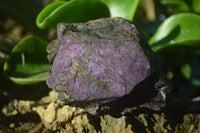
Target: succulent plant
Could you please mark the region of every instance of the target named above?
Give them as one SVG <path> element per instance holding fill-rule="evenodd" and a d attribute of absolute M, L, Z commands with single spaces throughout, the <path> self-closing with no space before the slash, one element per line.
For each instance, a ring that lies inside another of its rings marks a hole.
<path fill-rule="evenodd" d="M 160 70 L 159 61 L 146 41 L 141 36 L 134 25 L 130 21 L 120 18 L 105 18 L 91 21 L 84 23 L 74 23 L 72 24 L 60 23 L 57 28 L 58 39 L 49 44 L 47 48 L 49 61 L 52 63 L 52 68 L 47 77 L 47 83 L 49 87 L 54 89 L 59 92 L 59 99 L 70 105 L 83 107 L 92 114 L 98 114 L 101 112 L 110 112 L 106 110 L 114 110 L 120 112 L 129 109 L 127 108 L 143 105 L 149 105 L 149 107 L 154 108 L 160 106 L 160 101 L 165 101 L 165 86 L 163 89 L 163 84 L 160 79 L 161 72 Z"/>

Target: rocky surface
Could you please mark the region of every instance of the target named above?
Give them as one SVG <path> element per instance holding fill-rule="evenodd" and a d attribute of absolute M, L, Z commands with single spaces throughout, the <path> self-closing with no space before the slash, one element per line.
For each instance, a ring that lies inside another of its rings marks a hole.
<path fill-rule="evenodd" d="M 131 113 L 125 116 L 118 118 L 113 117 L 109 115 L 97 116 L 92 115 L 88 113 L 82 109 L 77 107 L 71 107 L 67 105 L 62 105 L 61 101 L 57 100 L 57 93 L 53 91 L 50 91 L 49 95 L 42 98 L 38 101 L 17 100 L 17 107 L 16 109 L 17 113 L 13 116 L 1 117 L 1 122 L 5 117 L 4 121 L 8 121 L 11 123 L 7 126 L 0 124 L 0 132 L 4 133 L 9 132 L 58 132 L 65 133 L 63 132 L 80 133 L 113 133 L 117 132 L 126 133 L 138 133 L 145 132 L 149 133 L 160 132 L 166 133 L 170 132 L 183 133 L 198 133 L 200 130 L 200 108 L 199 106 L 200 102 L 199 97 L 188 101 L 168 100 L 168 103 L 166 107 L 160 111 L 155 111 L 145 108 L 137 108 Z"/>
<path fill-rule="evenodd" d="M 47 85 L 51 88 L 60 93 L 59 98 L 67 104 L 83 108 L 94 115 L 99 114 L 108 114 L 109 111 L 117 115 L 129 108 L 133 108 L 143 104 L 149 105 L 150 108 L 159 108 L 161 102 L 165 100 L 167 87 L 163 87 L 165 83 L 159 81 L 162 74 L 159 65 L 159 61 L 155 53 L 151 49 L 147 42 L 141 36 L 132 22 L 125 19 L 116 17 L 117 18 L 104 18 L 83 23 L 75 23 L 71 24 L 63 23 L 59 24 L 57 28 L 57 33 L 58 39 L 49 44 L 47 48 L 49 61 L 52 63 L 52 68 L 47 77 Z M 113 102 L 111 107 L 110 105 L 109 102 Z"/>

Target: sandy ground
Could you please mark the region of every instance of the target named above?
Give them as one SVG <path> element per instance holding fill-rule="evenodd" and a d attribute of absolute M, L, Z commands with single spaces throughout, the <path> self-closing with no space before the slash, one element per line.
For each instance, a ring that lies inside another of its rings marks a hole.
<path fill-rule="evenodd" d="M 7 112 L 16 114 L 13 116 L 6 116 L 2 115 L 0 121 L 1 119 L 0 128 L 0 132 L 4 133 L 9 132 L 56 132 L 87 133 L 118 133 L 116 132 L 125 133 L 141 133 L 145 132 L 150 133 L 166 133 L 170 132 L 181 133 L 200 133 L 200 97 L 197 97 L 191 100 L 184 101 L 172 100 L 173 99 L 168 100 L 165 108 L 159 111 L 155 111 L 144 108 L 140 108 L 136 109 L 131 113 L 126 116 L 123 116 L 119 118 L 115 118 L 109 115 L 99 116 L 94 116 L 86 112 L 82 108 L 71 107 L 67 105 L 63 105 L 57 98 L 57 93 L 53 91 L 50 91 L 48 96 L 42 97 L 39 101 L 21 100 L 15 100 L 11 101 L 7 107 Z"/>

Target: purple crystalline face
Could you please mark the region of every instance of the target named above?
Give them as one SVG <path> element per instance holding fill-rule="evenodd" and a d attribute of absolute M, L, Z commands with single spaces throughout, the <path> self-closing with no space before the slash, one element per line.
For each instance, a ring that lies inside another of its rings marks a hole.
<path fill-rule="evenodd" d="M 60 92 L 64 97 L 65 102 L 70 103 L 90 103 L 95 102 L 99 104 L 109 102 L 120 98 L 130 93 L 136 85 L 154 73 L 153 63 L 156 58 L 154 54 L 151 50 L 148 45 L 139 43 L 140 40 L 139 35 L 134 25 L 128 21 L 121 18 L 107 18 L 86 22 L 88 23 L 68 24 L 62 23 L 58 25 L 57 33 L 58 35 L 58 39 L 49 45 L 47 49 L 49 53 L 48 57 L 51 62 L 53 62 L 52 70 L 48 73 L 47 82 L 48 86 Z M 98 105 L 94 108 L 97 109 Z"/>

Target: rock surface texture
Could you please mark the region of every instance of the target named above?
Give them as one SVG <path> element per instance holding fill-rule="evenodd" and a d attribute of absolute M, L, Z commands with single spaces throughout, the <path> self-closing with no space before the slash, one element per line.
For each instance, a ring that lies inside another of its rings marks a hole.
<path fill-rule="evenodd" d="M 200 129 L 200 123 L 199 125 L 200 117 L 200 96 L 193 99 L 183 101 L 175 99 L 171 97 L 167 103 L 165 108 L 159 111 L 156 111 L 144 108 L 136 108 L 133 112 L 119 118 L 116 118 L 109 115 L 97 116 L 92 115 L 86 112 L 82 109 L 77 107 L 72 107 L 67 105 L 63 105 L 61 101 L 57 99 L 58 93 L 54 91 L 50 91 L 49 94 L 39 99 L 33 101 L 27 100 L 18 100 L 16 106 L 17 115 L 8 117 L 1 115 L 0 120 L 0 133 L 46 133 L 50 132 L 69 133 L 199 133 Z M 8 111 L 14 111 L 12 109 Z M 12 101 L 9 105 L 13 103 Z"/>
<path fill-rule="evenodd" d="M 49 54 L 48 59 L 52 64 L 52 68 L 47 77 L 47 83 L 49 87 L 54 89 L 59 92 L 59 99 L 69 105 L 82 107 L 92 114 L 105 114 L 111 112 L 117 114 L 130 111 L 132 107 L 143 105 L 153 108 L 158 108 L 161 101 L 165 100 L 165 87 L 163 87 L 163 83 L 159 79 L 159 63 L 155 55 L 147 43 L 142 39 L 135 26 L 130 21 L 120 18 L 106 18 L 83 23 L 67 24 L 63 23 L 59 24 L 57 30 L 58 39 L 49 44 L 47 50 Z"/>

